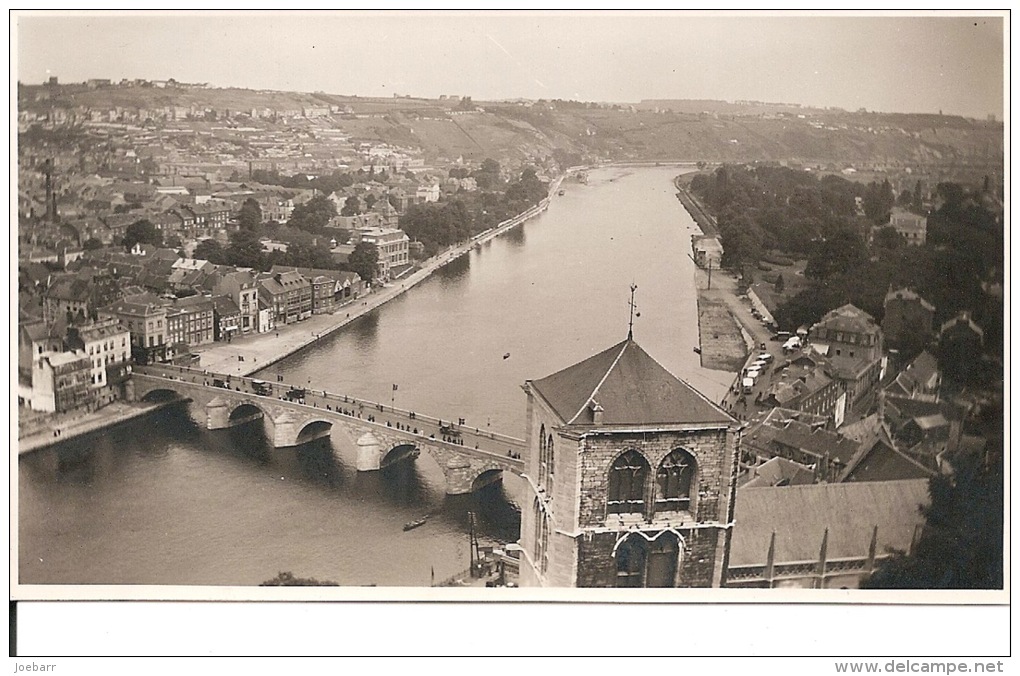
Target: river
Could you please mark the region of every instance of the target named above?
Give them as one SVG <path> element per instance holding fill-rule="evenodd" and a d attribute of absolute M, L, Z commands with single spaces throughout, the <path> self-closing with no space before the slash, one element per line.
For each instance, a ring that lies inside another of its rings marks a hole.
<path fill-rule="evenodd" d="M 445 496 L 442 471 L 425 452 L 416 461 L 373 473 L 355 473 L 353 444 L 341 433 L 302 448 L 269 449 L 258 423 L 228 431 L 209 432 L 196 425 L 186 410 L 172 410 L 19 458 L 19 571 L 22 584 L 109 584 L 254 585 L 284 572 L 349 585 L 430 585 L 468 567 L 469 512 L 477 513 L 477 530 L 483 542 L 515 541 L 519 521 L 507 502 L 520 494 L 516 476 L 479 496 Z M 622 340 L 627 334 L 630 284 L 637 284 L 634 337 L 660 364 L 718 401 L 732 376 L 702 369 L 693 350 L 698 340 L 693 264 L 688 256 L 694 224 L 674 196 L 675 166 L 637 169 L 609 168 L 590 172 L 588 185 L 566 182 L 545 213 L 458 259 L 416 287 L 339 332 L 265 370 L 264 375 L 387 403 L 449 419 L 464 417 L 469 425 L 523 437 L 525 414 L 524 380 L 544 377 Z M 403 523 L 430 514 L 425 526 L 403 533 Z"/>

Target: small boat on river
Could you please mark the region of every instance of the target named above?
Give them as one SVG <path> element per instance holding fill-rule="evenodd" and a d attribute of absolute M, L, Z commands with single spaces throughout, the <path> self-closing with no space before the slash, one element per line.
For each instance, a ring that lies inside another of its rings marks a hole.
<path fill-rule="evenodd" d="M 428 521 L 429 515 L 425 515 L 419 519 L 408 523 L 404 525 L 403 530 L 406 532 L 417 528 L 423 525 Z"/>

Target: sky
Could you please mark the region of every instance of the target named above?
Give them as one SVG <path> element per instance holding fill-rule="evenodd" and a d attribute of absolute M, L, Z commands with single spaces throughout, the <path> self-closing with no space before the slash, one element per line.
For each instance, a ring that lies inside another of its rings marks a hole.
<path fill-rule="evenodd" d="M 413 95 L 434 98 L 442 94 L 468 95 L 477 100 L 554 98 L 623 103 L 651 99 L 753 100 L 889 112 L 942 112 L 981 118 L 1004 114 L 1004 39 L 1002 16 L 896 15 L 860 16 L 773 14 L 538 12 L 381 12 L 369 13 L 299 12 L 195 13 L 21 14 L 16 17 L 17 77 L 23 83 L 40 83 L 55 74 L 61 82 L 80 82 L 90 78 L 168 79 L 222 86 L 369 96 Z"/>

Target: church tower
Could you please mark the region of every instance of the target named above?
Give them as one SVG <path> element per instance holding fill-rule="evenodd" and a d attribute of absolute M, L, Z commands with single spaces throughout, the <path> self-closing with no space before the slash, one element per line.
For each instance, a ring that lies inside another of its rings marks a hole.
<path fill-rule="evenodd" d="M 739 422 L 659 364 L 629 336 L 626 340 L 563 370 L 523 386 L 527 394 L 527 447 L 524 470 L 531 493 L 522 506 L 520 582 L 522 586 L 568 587 L 718 587 L 723 584 L 732 527 L 738 460 Z"/>

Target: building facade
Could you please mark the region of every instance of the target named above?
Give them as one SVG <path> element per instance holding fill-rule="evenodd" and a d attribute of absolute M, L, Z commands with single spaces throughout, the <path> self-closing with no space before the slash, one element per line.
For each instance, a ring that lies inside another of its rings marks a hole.
<path fill-rule="evenodd" d="M 90 388 L 103 388 L 109 385 L 107 374 L 110 367 L 125 364 L 131 360 L 130 332 L 121 325 L 119 319 L 113 316 L 107 316 L 85 325 L 68 327 L 67 343 L 69 348 L 87 354 L 91 362 Z"/>
<path fill-rule="evenodd" d="M 214 313 L 214 303 L 211 298 L 200 296 L 193 296 L 185 298 L 178 299 L 167 307 L 166 321 L 167 331 L 167 342 L 171 344 L 183 343 L 191 347 L 202 345 L 214 341 L 215 320 Z"/>
<path fill-rule="evenodd" d="M 558 373 L 524 384 L 529 403 L 525 471 L 530 492 L 522 513 L 520 581 L 523 586 L 566 587 L 716 587 L 723 584 L 737 473 L 738 426 L 732 417 L 671 374 L 629 339 Z"/>
<path fill-rule="evenodd" d="M 926 242 L 927 218 L 902 209 L 894 209 L 890 216 L 890 221 L 889 225 L 895 229 L 904 239 L 909 246 L 923 246 Z"/>
<path fill-rule="evenodd" d="M 88 405 L 91 401 L 90 382 L 93 362 L 81 350 L 68 352 L 45 352 L 34 364 L 31 382 L 32 386 L 31 409 L 59 413 Z"/>
<path fill-rule="evenodd" d="M 393 268 L 409 264 L 409 238 L 402 230 L 387 228 L 367 228 L 357 232 L 353 235 L 359 240 L 375 245 L 378 252 L 377 274 L 380 279 L 387 279 L 391 277 Z"/>
<path fill-rule="evenodd" d="M 932 335 L 935 307 L 911 289 L 902 288 L 894 290 L 890 289 L 884 300 L 885 311 L 881 327 L 886 341 L 892 346 L 925 345 Z"/>
<path fill-rule="evenodd" d="M 129 330 L 132 357 L 135 362 L 142 364 L 162 362 L 166 360 L 169 341 L 167 337 L 167 309 L 159 298 L 150 294 L 142 294 L 125 298 L 104 308 L 103 312 L 116 318 Z"/>

